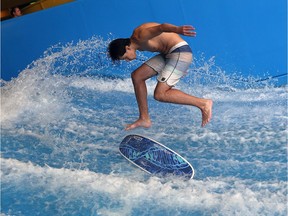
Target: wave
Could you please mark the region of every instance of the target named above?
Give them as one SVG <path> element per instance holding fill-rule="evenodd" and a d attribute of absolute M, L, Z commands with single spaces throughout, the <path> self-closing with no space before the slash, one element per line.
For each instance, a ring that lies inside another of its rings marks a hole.
<path fill-rule="evenodd" d="M 134 212 L 150 214 L 148 212 L 163 211 L 171 215 L 171 213 L 184 213 L 188 211 L 192 214 L 203 213 L 215 214 L 221 212 L 221 215 L 263 215 L 276 214 L 283 215 L 286 210 L 285 197 L 284 193 L 286 186 L 286 182 L 252 182 L 235 178 L 208 178 L 204 180 L 186 181 L 169 180 L 164 182 L 155 177 L 151 178 L 147 181 L 142 181 L 125 176 L 110 174 L 106 175 L 92 172 L 88 170 L 81 170 L 57 169 L 45 166 L 45 167 L 36 166 L 31 163 L 25 163 L 12 159 L 1 159 L 1 176 L 4 193 L 12 186 L 9 196 L 15 193 L 26 193 L 25 199 L 33 201 L 33 203 L 26 202 L 21 203 L 27 208 L 31 207 L 30 211 L 38 212 L 40 206 L 34 205 L 41 200 L 46 202 L 46 208 L 40 210 L 45 215 L 48 206 L 51 208 L 58 207 L 55 213 L 75 214 L 87 211 L 88 208 L 91 216 L 99 214 L 108 215 L 117 213 L 121 215 L 130 215 Z M 150 208 L 142 209 L 143 203 L 148 204 Z M 61 208 L 65 206 L 70 206 L 69 209 Z M 115 205 L 115 199 L 117 196 L 117 205 Z M 36 196 L 38 200 L 34 200 Z"/>

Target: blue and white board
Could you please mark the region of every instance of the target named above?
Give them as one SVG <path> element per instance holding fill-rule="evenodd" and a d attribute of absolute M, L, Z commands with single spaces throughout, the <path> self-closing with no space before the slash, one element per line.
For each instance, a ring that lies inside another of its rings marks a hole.
<path fill-rule="evenodd" d="M 190 163 L 185 159 L 177 153 L 160 143 L 151 139 L 138 135 L 127 135 L 120 144 L 119 148 L 120 152 L 126 159 L 150 174 L 154 174 L 158 176 L 177 175 L 189 179 L 193 178 L 194 174 L 194 170 Z"/>

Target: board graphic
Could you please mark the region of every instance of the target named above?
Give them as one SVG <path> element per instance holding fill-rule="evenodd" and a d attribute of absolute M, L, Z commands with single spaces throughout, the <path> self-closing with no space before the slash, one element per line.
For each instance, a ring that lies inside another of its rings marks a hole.
<path fill-rule="evenodd" d="M 170 175 L 174 175 L 183 177 L 187 179 L 193 178 L 194 174 L 194 170 L 190 163 L 176 152 L 170 149 L 164 145 L 160 143 L 149 138 L 138 135 L 127 135 L 120 144 L 119 149 L 121 154 L 129 161 L 142 169 L 148 173 L 163 177 Z"/>

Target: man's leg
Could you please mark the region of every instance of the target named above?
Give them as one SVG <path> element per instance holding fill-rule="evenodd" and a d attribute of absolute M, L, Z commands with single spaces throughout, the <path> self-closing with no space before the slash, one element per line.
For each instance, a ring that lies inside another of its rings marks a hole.
<path fill-rule="evenodd" d="M 154 94 L 154 98 L 159 101 L 164 102 L 179 104 L 188 105 L 194 106 L 200 109 L 202 114 L 202 127 L 203 127 L 209 122 L 212 117 L 212 108 L 213 104 L 212 100 L 199 98 L 193 96 L 176 89 L 173 89 L 165 83 L 159 82 L 158 81 Z"/>
<path fill-rule="evenodd" d="M 132 81 L 134 86 L 134 90 L 136 98 L 138 104 L 139 114 L 139 118 L 133 123 L 126 126 L 126 130 L 130 130 L 135 128 L 138 127 L 145 127 L 147 128 L 151 126 L 151 122 L 148 110 L 147 93 L 147 89 L 145 81 L 153 76 L 157 74 L 152 68 L 145 64 L 143 64 L 131 74 Z"/>

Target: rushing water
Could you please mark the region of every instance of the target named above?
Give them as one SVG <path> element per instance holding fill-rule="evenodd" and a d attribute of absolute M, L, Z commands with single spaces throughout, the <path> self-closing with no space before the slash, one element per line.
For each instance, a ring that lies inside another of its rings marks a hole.
<path fill-rule="evenodd" d="M 139 59 L 131 63 L 111 64 L 106 55 L 107 41 L 94 37 L 89 40 L 71 44 L 54 46 L 45 52 L 43 57 L 35 61 L 20 73 L 18 77 L 8 82 L 2 82 L 1 93 L 1 214 L 7 215 L 169 215 L 287 215 L 287 87 L 274 87 L 272 83 L 257 82 L 257 78 L 242 79 L 237 73 L 228 75 L 215 65 L 215 58 L 205 59 L 202 54 L 197 55 L 188 75 L 176 86 L 182 90 L 199 97 L 212 98 L 214 102 L 213 119 L 205 128 L 201 128 L 201 112 L 194 107 L 160 103 L 153 99 L 153 90 L 156 84 L 155 78 L 147 81 L 150 113 L 153 124 L 150 129 L 138 129 L 128 132 L 124 130 L 125 124 L 133 122 L 138 116 L 138 110 L 129 73 L 148 57 L 148 54 L 140 55 Z M 119 144 L 126 135 L 135 133 L 150 137 L 166 145 L 186 158 L 193 166 L 195 170 L 194 179 L 187 181 L 177 178 L 161 179 L 147 174 L 125 160 L 118 151 Z"/>

